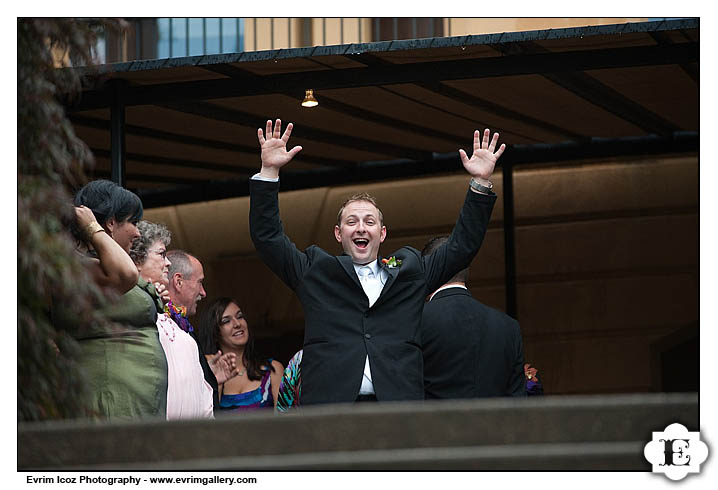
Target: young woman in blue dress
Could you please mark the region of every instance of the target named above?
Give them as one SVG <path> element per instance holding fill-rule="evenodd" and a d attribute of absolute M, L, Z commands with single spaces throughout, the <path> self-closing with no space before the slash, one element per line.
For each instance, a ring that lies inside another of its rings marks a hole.
<path fill-rule="evenodd" d="M 255 352 L 253 335 L 247 321 L 237 301 L 226 297 L 215 300 L 201 315 L 197 335 L 206 352 L 216 352 L 220 350 L 223 354 L 233 352 L 237 355 L 239 374 L 219 386 L 220 398 L 220 410 L 244 411 L 265 408 L 275 409 L 284 368 L 280 362 L 272 359 L 260 359 Z"/>

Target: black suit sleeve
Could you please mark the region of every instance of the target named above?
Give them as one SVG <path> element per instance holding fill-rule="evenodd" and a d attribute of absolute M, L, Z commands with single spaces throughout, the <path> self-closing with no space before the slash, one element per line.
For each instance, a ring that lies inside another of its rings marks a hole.
<path fill-rule="evenodd" d="M 219 406 L 218 385 L 217 380 L 209 365 L 202 347 L 196 336 L 195 331 L 190 331 L 189 334 L 197 344 L 200 364 L 202 368 L 205 380 L 209 383 L 213 391 L 213 405 L 215 408 Z"/>
<path fill-rule="evenodd" d="M 279 183 L 256 180 L 250 179 L 250 214 L 249 221 L 251 238 L 258 253 L 263 262 L 291 288 L 296 289 L 304 271 L 308 266 L 309 260 L 306 254 L 300 251 L 284 233 L 279 213 L 278 197 Z"/>
<path fill-rule="evenodd" d="M 469 189 L 457 221 L 448 241 L 431 254 L 423 258 L 426 278 L 427 294 L 434 291 L 449 280 L 458 272 L 469 266 L 481 246 L 496 199 L 496 194 L 484 195 L 473 192 Z"/>
<path fill-rule="evenodd" d="M 527 396 L 526 389 L 526 381 L 523 367 L 524 363 L 523 346 L 522 338 L 518 322 L 512 319 L 511 324 L 506 326 L 511 328 L 514 332 L 514 355 L 511 376 L 509 380 L 508 390 L 507 394 L 513 397 L 523 397 Z"/>

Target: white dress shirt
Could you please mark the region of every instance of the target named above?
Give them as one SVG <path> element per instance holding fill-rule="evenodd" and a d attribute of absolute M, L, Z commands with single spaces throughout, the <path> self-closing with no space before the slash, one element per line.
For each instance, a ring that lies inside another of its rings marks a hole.
<path fill-rule="evenodd" d="M 380 295 L 386 281 L 387 283 L 388 275 L 387 271 L 378 267 L 378 260 L 376 260 L 366 265 L 353 264 L 361 285 L 369 301 L 370 308 L 374 304 Z M 368 354 L 367 356 L 359 394 L 362 395 L 375 394 L 370 367 Z"/>
<path fill-rule="evenodd" d="M 255 173 L 250 179 L 257 180 L 268 182 L 278 182 L 280 178 L 270 178 L 261 176 L 260 173 Z"/>
<path fill-rule="evenodd" d="M 450 285 L 445 285 L 439 288 L 430 296 L 429 301 L 431 301 L 436 294 L 441 291 L 446 289 L 453 288 L 462 288 L 466 290 L 468 290 L 468 288 L 464 285 L 457 284 L 454 284 Z"/>

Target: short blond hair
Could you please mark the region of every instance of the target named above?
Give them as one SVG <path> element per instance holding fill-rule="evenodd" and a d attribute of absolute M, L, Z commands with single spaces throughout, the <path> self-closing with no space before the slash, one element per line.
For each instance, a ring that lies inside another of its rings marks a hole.
<path fill-rule="evenodd" d="M 337 217 L 337 225 L 341 227 L 341 221 L 343 212 L 346 206 L 353 202 L 362 201 L 368 202 L 375 206 L 378 212 L 380 223 L 383 226 L 383 213 L 379 208 L 377 203 L 376 198 L 366 192 L 361 192 L 350 197 L 343 203 L 339 210 Z"/>

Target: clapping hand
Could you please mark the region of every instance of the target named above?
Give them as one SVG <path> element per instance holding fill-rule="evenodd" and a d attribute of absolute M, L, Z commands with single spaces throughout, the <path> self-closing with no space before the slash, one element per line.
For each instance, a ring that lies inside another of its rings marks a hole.
<path fill-rule="evenodd" d="M 161 299 L 163 303 L 164 304 L 165 304 L 169 303 L 170 299 L 170 294 L 165 285 L 159 282 L 155 282 L 154 285 L 157 293 Z"/>
<path fill-rule="evenodd" d="M 524 370 L 525 376 L 527 380 L 534 381 L 538 381 L 537 374 L 538 370 L 534 367 L 532 367 L 530 363 L 525 363 L 524 366 Z"/>
<path fill-rule="evenodd" d="M 481 140 L 481 134 L 479 130 L 474 131 L 473 153 L 470 159 L 464 150 L 460 148 L 459 152 L 463 165 L 467 171 L 473 178 L 478 179 L 488 180 L 491 176 L 494 170 L 495 164 L 506 148 L 506 144 L 502 144 L 496 152 L 495 150 L 499 137 L 499 133 L 494 133 L 493 137 L 489 142 L 490 131 L 487 127 L 483 134 L 483 140 Z"/>
<path fill-rule="evenodd" d="M 217 380 L 217 384 L 221 384 L 238 375 L 239 371 L 236 364 L 237 358 L 235 353 L 222 354 L 221 350 L 211 356 L 207 356 L 208 363 Z"/>
<path fill-rule="evenodd" d="M 293 124 L 289 123 L 283 135 L 280 138 L 281 130 L 281 120 L 277 119 L 272 129 L 272 121 L 268 120 L 266 124 L 266 138 L 261 128 L 258 129 L 258 139 L 261 149 L 261 154 L 262 168 L 260 175 L 267 177 L 274 178 L 278 177 L 279 169 L 288 163 L 303 148 L 300 146 L 296 146 L 287 152 L 287 144 L 293 128 Z"/>

